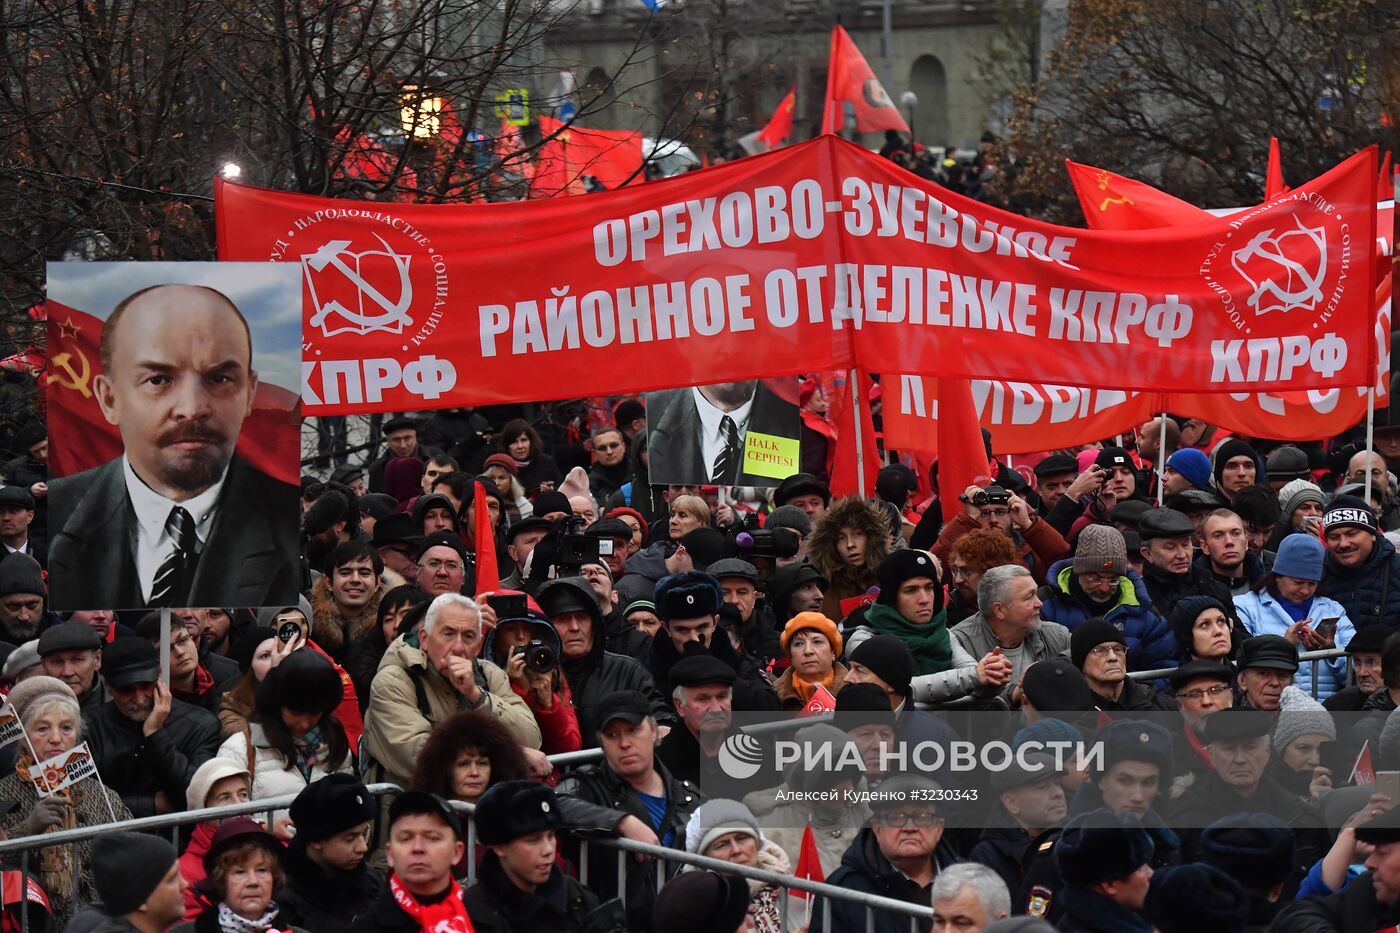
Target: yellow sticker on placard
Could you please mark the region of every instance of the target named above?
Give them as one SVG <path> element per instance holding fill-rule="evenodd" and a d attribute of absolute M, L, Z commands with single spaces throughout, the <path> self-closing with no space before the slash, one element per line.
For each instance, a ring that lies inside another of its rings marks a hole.
<path fill-rule="evenodd" d="M 742 468 L 742 473 L 772 478 L 783 479 L 799 471 L 799 439 L 789 438 L 749 431 L 746 436 L 745 451 Z"/>

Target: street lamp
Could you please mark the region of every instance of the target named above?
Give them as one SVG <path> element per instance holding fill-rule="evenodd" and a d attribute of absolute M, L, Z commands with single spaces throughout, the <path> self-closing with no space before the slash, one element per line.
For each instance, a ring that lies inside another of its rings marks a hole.
<path fill-rule="evenodd" d="M 230 161 L 225 163 L 220 170 L 220 174 L 225 178 L 230 180 L 240 178 L 242 171 L 241 167 L 236 163 Z"/>
<path fill-rule="evenodd" d="M 911 144 L 916 141 L 915 126 L 915 110 L 918 104 L 918 96 L 912 91 L 905 91 L 901 96 L 900 100 L 901 104 L 906 110 L 908 114 L 908 121 L 911 137 Z"/>
<path fill-rule="evenodd" d="M 405 137 L 412 139 L 427 139 L 438 135 L 441 128 L 441 115 L 444 108 L 444 101 L 426 86 L 410 84 L 403 87 L 400 112 L 401 124 Z"/>

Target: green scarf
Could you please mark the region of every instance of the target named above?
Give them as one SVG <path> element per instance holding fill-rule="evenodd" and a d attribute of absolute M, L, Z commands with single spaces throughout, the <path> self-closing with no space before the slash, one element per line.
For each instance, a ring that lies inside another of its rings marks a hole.
<path fill-rule="evenodd" d="M 946 611 L 940 610 L 927 624 L 915 624 L 908 621 L 893 608 L 876 602 L 867 608 L 864 623 L 877 633 L 895 636 L 907 644 L 913 655 L 915 676 L 945 672 L 952 667 L 951 637 L 946 624 Z"/>

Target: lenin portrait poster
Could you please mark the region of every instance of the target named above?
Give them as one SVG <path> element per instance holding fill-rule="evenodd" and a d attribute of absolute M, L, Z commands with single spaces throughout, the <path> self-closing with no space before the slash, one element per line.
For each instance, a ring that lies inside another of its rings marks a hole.
<path fill-rule="evenodd" d="M 302 284 L 298 265 L 270 263 L 71 263 L 48 264 L 48 371 L 45 377 L 51 472 L 48 515 L 50 607 L 58 611 L 163 607 L 257 607 L 295 604 L 300 581 L 298 518 L 300 339 Z"/>

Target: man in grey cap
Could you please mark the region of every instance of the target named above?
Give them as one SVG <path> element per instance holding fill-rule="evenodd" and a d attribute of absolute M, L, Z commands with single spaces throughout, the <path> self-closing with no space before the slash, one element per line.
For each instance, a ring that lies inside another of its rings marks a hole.
<path fill-rule="evenodd" d="M 759 587 L 759 573 L 754 564 L 739 558 L 726 558 L 711 564 L 707 571 L 719 581 L 724 602 L 738 608 L 741 620 L 738 629 L 745 652 L 756 659 L 761 667 L 767 667 L 774 660 L 784 656 L 779 637 L 779 626 Z"/>
<path fill-rule="evenodd" d="M 1299 665 L 1296 647 L 1284 637 L 1277 635 L 1260 635 L 1246 639 L 1241 646 L 1235 708 L 1277 712 L 1281 707 L 1282 690 L 1292 684 Z"/>
<path fill-rule="evenodd" d="M 1212 596 L 1222 602 L 1232 623 L 1238 626 L 1229 589 L 1212 575 L 1194 565 L 1193 539 L 1197 528 L 1186 514 L 1170 508 L 1149 509 L 1139 518 L 1138 533 L 1142 543 L 1140 552 L 1144 560 L 1142 575 L 1154 608 L 1165 617 L 1170 617 L 1173 609 L 1182 598 L 1194 595 Z"/>
<path fill-rule="evenodd" d="M 160 663 L 155 647 L 144 638 L 120 638 L 104 650 L 102 673 L 111 697 L 86 722 L 86 737 L 104 784 L 118 792 L 134 815 L 141 817 L 184 810 L 188 786 L 197 768 L 217 753 L 222 739 L 219 723 L 213 713 L 173 698 L 168 687 L 160 681 Z"/>
<path fill-rule="evenodd" d="M 47 629 L 39 638 L 38 653 L 45 674 L 61 680 L 73 689 L 79 700 L 84 721 L 90 720 L 95 711 L 108 699 L 100 678 L 102 641 L 94 630 L 84 623 L 69 621 Z"/>

